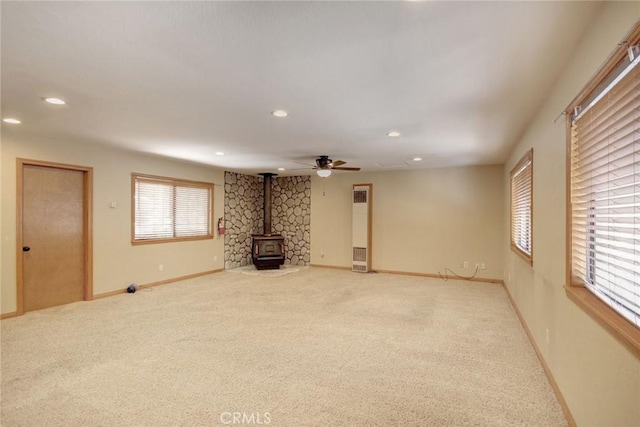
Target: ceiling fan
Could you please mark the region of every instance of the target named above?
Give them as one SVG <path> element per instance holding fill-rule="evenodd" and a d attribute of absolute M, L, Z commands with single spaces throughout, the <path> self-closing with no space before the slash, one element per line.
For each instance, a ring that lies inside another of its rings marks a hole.
<path fill-rule="evenodd" d="M 329 155 L 322 155 L 316 159 L 316 165 L 311 168 L 321 177 L 327 177 L 331 175 L 332 170 L 356 171 L 360 171 L 361 168 L 357 167 L 347 167 L 341 166 L 347 163 L 342 160 L 338 160 L 334 161 L 327 156 Z"/>

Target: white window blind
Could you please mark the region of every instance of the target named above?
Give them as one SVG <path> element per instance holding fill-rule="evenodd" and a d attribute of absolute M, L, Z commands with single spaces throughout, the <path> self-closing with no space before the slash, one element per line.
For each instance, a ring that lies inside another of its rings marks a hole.
<path fill-rule="evenodd" d="M 532 210 L 533 150 L 531 149 L 525 155 L 516 165 L 511 172 L 511 247 L 531 263 L 532 261 Z"/>
<path fill-rule="evenodd" d="M 146 241 L 205 237 L 211 237 L 211 212 L 212 184 L 144 176 L 140 175 L 134 175 L 134 241 Z"/>
<path fill-rule="evenodd" d="M 583 284 L 599 298 L 635 325 L 640 327 L 640 68 L 632 64 L 587 106 L 571 123 L 570 183 L 571 199 L 571 263 L 572 281 Z"/>

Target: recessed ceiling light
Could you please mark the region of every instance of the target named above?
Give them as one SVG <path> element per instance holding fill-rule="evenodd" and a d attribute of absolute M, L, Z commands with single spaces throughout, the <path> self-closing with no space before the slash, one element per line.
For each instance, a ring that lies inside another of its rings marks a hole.
<path fill-rule="evenodd" d="M 41 99 L 45 102 L 56 105 L 65 105 L 66 103 L 65 101 L 59 98 L 51 97 L 46 97 Z"/>
<path fill-rule="evenodd" d="M 422 161 L 422 158 L 418 157 L 416 157 L 412 159 L 414 160 L 412 161 Z"/>
<path fill-rule="evenodd" d="M 223 156 L 226 154 L 223 152 L 216 152 L 215 155 L 219 156 Z"/>
<path fill-rule="evenodd" d="M 286 117 L 288 116 L 288 112 L 283 110 L 276 110 L 272 112 L 272 114 L 273 116 L 281 118 Z"/>
<path fill-rule="evenodd" d="M 279 171 L 285 171 L 285 168 L 279 167 L 281 168 L 276 169 Z"/>
<path fill-rule="evenodd" d="M 388 137 L 396 137 L 400 136 L 400 132 L 396 131 L 389 131 L 387 134 Z"/>
<path fill-rule="evenodd" d="M 13 118 L 5 118 L 4 117 L 3 122 L 10 124 L 21 124 L 21 121 L 17 119 Z"/>

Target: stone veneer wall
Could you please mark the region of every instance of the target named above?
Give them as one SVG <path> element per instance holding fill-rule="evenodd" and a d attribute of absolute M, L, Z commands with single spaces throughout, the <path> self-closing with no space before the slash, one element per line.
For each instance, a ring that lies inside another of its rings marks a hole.
<path fill-rule="evenodd" d="M 293 176 L 289 177 L 276 177 L 272 182 L 272 232 L 285 235 L 286 253 L 285 264 L 298 265 L 308 265 L 310 261 L 310 215 L 311 201 L 310 197 L 311 187 L 311 178 L 307 176 Z"/>
<path fill-rule="evenodd" d="M 231 269 L 251 264 L 251 234 L 263 234 L 263 177 L 246 175 L 225 171 L 225 269 Z M 277 177 L 272 180 L 272 232 L 285 236 L 286 252 L 285 264 L 298 265 L 308 265 L 310 261 L 310 202 L 311 180 L 309 176 L 296 176 L 292 177 Z"/>
<path fill-rule="evenodd" d="M 225 195 L 224 199 L 225 207 L 225 269 L 230 269 L 252 264 L 251 253 L 251 240 L 252 234 L 258 234 L 262 232 L 263 216 L 263 196 L 262 177 L 246 175 L 230 172 L 225 172 Z"/>

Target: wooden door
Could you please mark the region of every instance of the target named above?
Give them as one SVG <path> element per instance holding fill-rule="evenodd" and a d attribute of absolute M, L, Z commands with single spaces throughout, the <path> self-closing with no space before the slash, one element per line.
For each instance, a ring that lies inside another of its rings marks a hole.
<path fill-rule="evenodd" d="M 86 260 L 86 242 L 85 171 L 28 164 L 22 164 L 22 247 L 20 248 L 22 256 L 23 311 L 31 311 L 83 300 L 85 296 Z"/>

